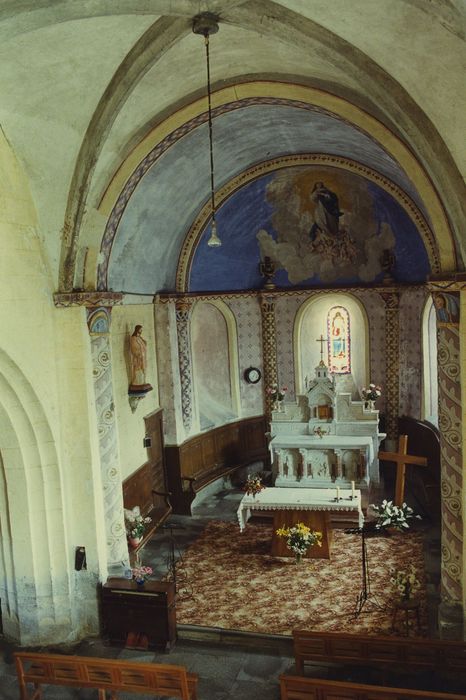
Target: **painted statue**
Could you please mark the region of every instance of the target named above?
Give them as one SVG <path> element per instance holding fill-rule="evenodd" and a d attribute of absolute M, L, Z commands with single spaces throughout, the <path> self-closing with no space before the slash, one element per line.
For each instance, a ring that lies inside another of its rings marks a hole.
<path fill-rule="evenodd" d="M 150 391 L 153 387 L 146 382 L 147 354 L 147 344 L 142 335 L 142 325 L 136 325 L 133 333 L 130 338 L 131 379 L 129 391 L 138 393 Z"/>

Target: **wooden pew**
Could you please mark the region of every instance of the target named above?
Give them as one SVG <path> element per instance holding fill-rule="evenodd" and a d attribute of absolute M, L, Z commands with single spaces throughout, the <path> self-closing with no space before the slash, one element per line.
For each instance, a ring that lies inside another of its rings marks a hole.
<path fill-rule="evenodd" d="M 295 662 L 298 674 L 304 674 L 304 662 L 334 663 L 341 664 L 361 664 L 365 666 L 379 666 L 439 671 L 444 673 L 466 671 L 466 642 L 432 639 L 362 635 L 343 633 L 331 633 L 293 630 L 293 635 Z"/>
<path fill-rule="evenodd" d="M 373 686 L 362 684 L 322 680 L 297 676 L 280 675 L 281 700 L 414 700 L 418 699 L 429 700 L 466 700 L 466 694 L 440 693 L 436 692 Z"/>
<path fill-rule="evenodd" d="M 49 684 L 68 687 L 97 689 L 99 700 L 111 699 L 116 700 L 120 691 L 128 693 L 141 693 L 166 696 L 188 700 L 197 700 L 197 689 L 198 675 L 187 672 L 185 668 L 180 666 L 102 659 L 98 658 L 41 653 L 15 652 L 14 655 L 20 691 L 20 700 L 40 700 L 42 696 L 42 686 Z M 34 688 L 28 688 L 28 684 L 32 684 Z"/>

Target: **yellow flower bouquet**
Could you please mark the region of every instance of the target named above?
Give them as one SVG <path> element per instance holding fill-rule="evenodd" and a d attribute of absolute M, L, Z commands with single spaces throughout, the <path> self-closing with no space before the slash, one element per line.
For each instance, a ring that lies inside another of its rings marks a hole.
<path fill-rule="evenodd" d="M 286 538 L 286 544 L 288 549 L 292 550 L 295 554 L 297 562 L 301 561 L 301 559 L 307 552 L 310 547 L 315 545 L 322 546 L 322 533 L 317 531 L 312 530 L 302 522 L 298 522 L 297 524 L 287 528 L 284 526 L 276 531 L 277 536 Z"/>

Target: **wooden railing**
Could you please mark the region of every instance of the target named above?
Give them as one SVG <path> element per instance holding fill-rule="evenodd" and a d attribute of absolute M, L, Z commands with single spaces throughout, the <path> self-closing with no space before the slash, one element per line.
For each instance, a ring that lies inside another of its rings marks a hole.
<path fill-rule="evenodd" d="M 112 699 L 116 698 L 119 691 L 130 693 L 144 693 L 151 696 L 158 695 L 180 698 L 184 700 L 197 700 L 197 689 L 198 675 L 187 672 L 185 668 L 180 666 L 132 662 L 76 656 L 57 655 L 42 653 L 17 652 L 14 654 L 21 700 L 39 700 L 42 696 L 42 685 L 54 685 L 68 687 L 97 689 L 99 700 L 105 700 L 108 690 Z"/>

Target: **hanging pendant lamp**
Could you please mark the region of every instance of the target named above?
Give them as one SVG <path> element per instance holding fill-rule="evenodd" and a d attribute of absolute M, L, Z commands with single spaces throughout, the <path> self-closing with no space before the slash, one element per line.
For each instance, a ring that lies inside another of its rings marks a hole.
<path fill-rule="evenodd" d="M 208 117 L 209 150 L 210 162 L 211 229 L 211 234 L 207 243 L 209 247 L 218 247 L 223 244 L 217 234 L 215 199 L 214 168 L 213 147 L 212 122 L 211 90 L 210 73 L 209 36 L 218 32 L 219 27 L 217 17 L 210 13 L 204 13 L 195 17 L 193 21 L 193 33 L 204 36 L 205 46 L 207 77 Z"/>

